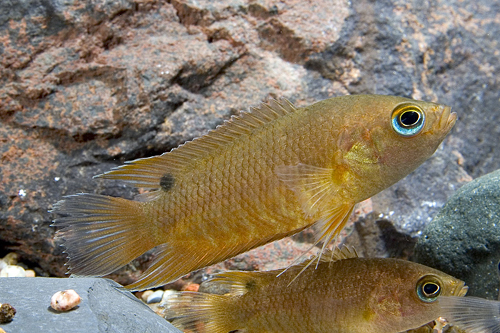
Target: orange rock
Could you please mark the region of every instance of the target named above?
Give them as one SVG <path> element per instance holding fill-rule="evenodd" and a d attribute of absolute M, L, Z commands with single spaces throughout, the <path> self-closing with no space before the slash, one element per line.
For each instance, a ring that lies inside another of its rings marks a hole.
<path fill-rule="evenodd" d="M 182 289 L 182 291 L 192 291 L 197 292 L 199 289 L 199 284 L 195 283 L 187 283 Z"/>

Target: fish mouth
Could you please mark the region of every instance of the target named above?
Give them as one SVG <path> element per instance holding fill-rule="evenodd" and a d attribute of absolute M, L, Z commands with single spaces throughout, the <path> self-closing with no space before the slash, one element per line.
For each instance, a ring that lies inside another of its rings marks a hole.
<path fill-rule="evenodd" d="M 465 296 L 468 290 L 468 288 L 463 281 L 459 281 L 461 282 L 456 284 L 458 285 L 451 291 L 451 296 L 456 296 L 461 297 Z"/>
<path fill-rule="evenodd" d="M 451 130 L 455 123 L 457 119 L 457 115 L 455 112 L 451 112 L 451 107 L 445 105 L 439 106 L 442 110 L 438 126 L 441 130 L 447 133 Z"/>

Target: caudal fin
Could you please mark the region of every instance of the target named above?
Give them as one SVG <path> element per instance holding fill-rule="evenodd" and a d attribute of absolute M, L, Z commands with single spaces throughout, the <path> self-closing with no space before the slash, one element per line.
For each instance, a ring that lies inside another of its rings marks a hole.
<path fill-rule="evenodd" d="M 80 275 L 100 276 L 108 274 L 125 265 L 137 257 L 156 246 L 151 237 L 147 236 L 152 232 L 145 224 L 146 220 L 143 216 L 142 207 L 140 202 L 106 196 L 91 194 L 80 194 L 67 197 L 54 205 L 53 212 L 67 216 L 56 218 L 52 226 L 61 228 L 56 234 L 63 238 L 65 251 L 68 255 L 68 264 L 70 273 Z"/>
<path fill-rule="evenodd" d="M 175 326 L 184 331 L 202 332 L 225 333 L 239 329 L 238 324 L 240 323 L 235 322 L 231 316 L 232 311 L 228 307 L 230 304 L 230 297 L 226 296 L 203 293 L 195 292 L 178 292 L 168 296 L 166 300 L 160 305 L 163 309 L 162 315 Z"/>
<path fill-rule="evenodd" d="M 145 252 L 154 248 L 152 255 L 155 259 L 148 268 L 135 283 L 125 287 L 133 291 L 157 287 L 173 281 L 194 270 L 229 257 L 238 252 L 232 248 L 220 248 L 215 251 L 206 244 L 201 244 L 195 248 L 182 244 L 175 243 L 175 235 L 168 240 L 163 237 L 158 237 L 158 231 L 144 213 L 142 203 L 125 199 L 92 194 L 80 194 L 67 197 L 54 205 L 53 212 L 66 216 L 54 219 L 53 226 L 61 228 L 57 233 L 63 240 L 63 245 L 68 256 L 69 272 L 76 275 L 99 276 L 108 274 L 125 265 Z"/>

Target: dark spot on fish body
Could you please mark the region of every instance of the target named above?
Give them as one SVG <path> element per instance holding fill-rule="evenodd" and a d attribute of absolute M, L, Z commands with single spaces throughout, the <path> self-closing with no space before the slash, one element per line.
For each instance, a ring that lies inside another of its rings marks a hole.
<path fill-rule="evenodd" d="M 251 280 L 246 283 L 245 288 L 249 291 L 251 291 L 255 289 L 256 287 L 256 282 L 255 280 Z"/>
<path fill-rule="evenodd" d="M 165 174 L 161 177 L 160 182 L 160 186 L 163 191 L 167 192 L 173 187 L 175 182 L 175 178 L 170 174 Z"/>

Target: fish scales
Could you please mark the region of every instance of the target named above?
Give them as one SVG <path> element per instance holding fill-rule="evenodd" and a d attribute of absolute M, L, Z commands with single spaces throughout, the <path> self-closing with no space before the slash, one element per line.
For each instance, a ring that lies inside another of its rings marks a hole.
<path fill-rule="evenodd" d="M 230 228 L 226 231 L 231 233 L 239 229 L 240 225 L 235 226 L 233 221 L 245 220 L 243 224 L 257 232 L 261 227 L 248 221 L 257 221 L 266 225 L 275 224 L 286 232 L 290 227 L 275 221 L 282 221 L 283 216 L 292 218 L 295 225 L 291 227 L 297 229 L 303 225 L 302 215 L 296 202 L 287 197 L 287 189 L 285 185 L 280 183 L 278 177 L 268 165 L 293 164 L 298 164 L 301 144 L 305 144 L 312 149 L 321 143 L 322 138 L 319 136 L 301 143 L 299 138 L 305 138 L 305 131 L 293 127 L 291 118 L 287 124 L 281 124 L 270 129 L 243 139 L 233 145 L 224 155 L 216 156 L 210 156 L 207 165 L 202 164 L 191 173 L 200 177 L 187 181 L 179 180 L 182 185 L 179 190 L 188 192 L 185 205 L 178 205 L 170 208 L 190 213 L 189 225 L 195 218 L 199 224 L 195 228 L 201 228 L 200 232 L 207 232 L 202 223 L 204 221 L 216 221 L 223 227 Z M 216 189 L 197 195 L 191 194 L 191 189 L 213 188 L 215 184 Z M 174 216 L 176 227 L 182 230 L 186 227 L 179 216 Z M 194 210 L 189 201 L 193 203 L 200 202 L 198 209 Z M 282 146 L 287 144 L 295 148 L 289 149 Z M 178 194 L 173 190 L 171 194 L 174 198 Z M 184 241 L 196 242 L 196 239 L 188 239 Z M 309 162 L 303 156 L 302 161 Z M 278 137 L 282 140 L 272 140 Z M 202 172 L 209 169 L 208 173 Z"/>
<path fill-rule="evenodd" d="M 218 262 L 274 240 L 290 235 L 316 224 L 317 240 L 331 241 L 345 225 L 355 204 L 391 185 L 409 173 L 432 154 L 455 122 L 456 116 L 446 106 L 398 97 L 373 95 L 360 95 L 331 98 L 300 109 L 285 100 L 270 102 L 232 119 L 209 134 L 162 155 L 133 161 L 100 176 L 104 178 L 122 180 L 153 191 L 143 195 L 136 201 L 89 194 L 70 196 L 54 205 L 54 212 L 65 216 L 54 219 L 68 252 L 70 272 L 81 275 L 104 275 L 124 265 L 141 254 L 154 248 L 155 260 L 138 281 L 128 287 L 135 290 L 155 287 L 172 281 L 191 271 Z"/>
<path fill-rule="evenodd" d="M 439 317 L 443 312 L 439 303 L 439 297 L 446 296 L 460 297 L 465 295 L 467 288 L 463 282 L 437 270 L 404 260 L 383 258 L 357 258 L 354 252 L 347 252 L 345 247 L 340 260 L 329 261 L 330 253 L 325 254 L 317 269 L 312 265 L 306 268 L 300 276 L 295 276 L 305 265 L 296 265 L 276 278 L 279 271 L 259 272 L 228 272 L 218 275 L 209 283 L 229 286 L 230 292 L 222 296 L 200 293 L 185 292 L 171 295 L 162 306 L 164 316 L 180 329 L 218 333 L 240 330 L 247 333 L 266 332 L 293 332 L 374 333 L 396 333 L 421 326 Z M 194 329 L 204 325 L 206 330 Z"/>

